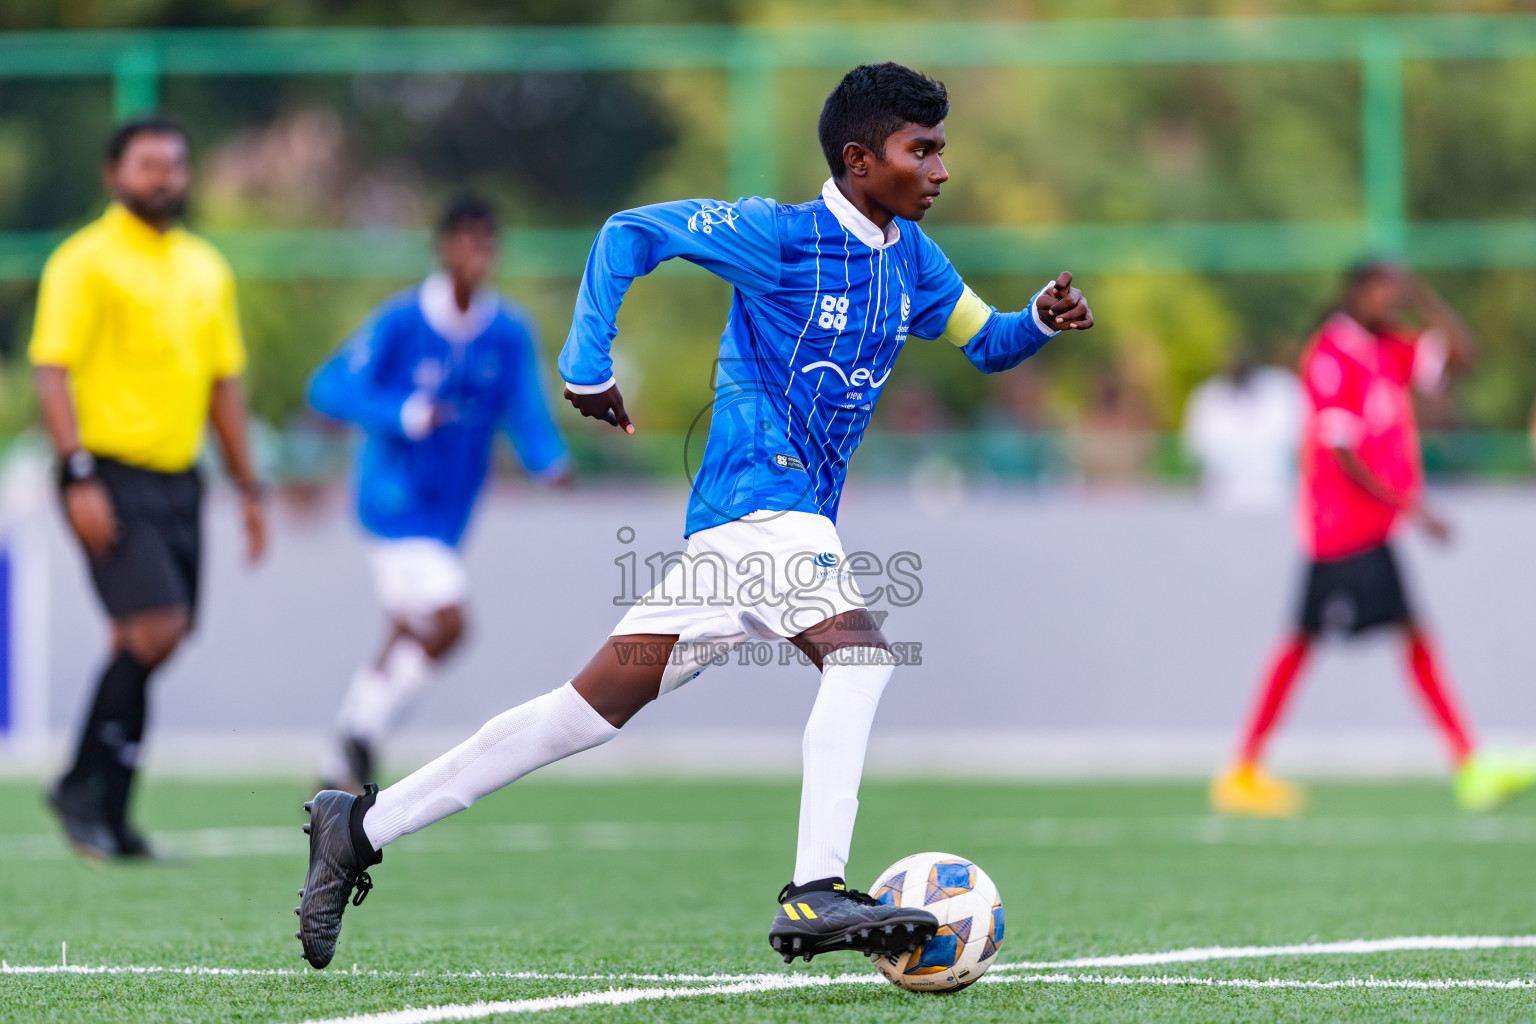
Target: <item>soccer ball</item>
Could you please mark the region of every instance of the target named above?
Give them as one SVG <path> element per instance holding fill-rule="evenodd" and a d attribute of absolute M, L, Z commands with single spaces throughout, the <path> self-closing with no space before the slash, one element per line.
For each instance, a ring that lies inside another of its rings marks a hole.
<path fill-rule="evenodd" d="M 940 925 L 936 936 L 912 952 L 897 954 L 872 954 L 871 960 L 890 982 L 910 991 L 938 992 L 955 991 L 974 983 L 991 967 L 1004 936 L 1004 910 L 996 887 L 980 867 L 962 857 L 936 852 L 908 855 L 883 872 L 870 891 L 872 896 L 886 905 L 923 908 L 934 914 Z"/>

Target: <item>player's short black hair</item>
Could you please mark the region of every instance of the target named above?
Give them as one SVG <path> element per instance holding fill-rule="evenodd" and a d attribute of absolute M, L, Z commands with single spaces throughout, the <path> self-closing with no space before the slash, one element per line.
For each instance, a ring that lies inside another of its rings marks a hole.
<path fill-rule="evenodd" d="M 930 127 L 936 125 L 948 115 L 950 105 L 944 84 L 901 64 L 886 62 L 862 65 L 848 72 L 825 101 L 818 122 L 818 137 L 832 175 L 840 179 L 845 173 L 843 150 L 847 142 L 857 142 L 874 153 L 883 155 L 887 139 L 908 122 Z"/>
<path fill-rule="evenodd" d="M 1390 258 L 1374 256 L 1356 262 L 1348 268 L 1345 279 L 1345 291 L 1348 293 L 1363 285 L 1379 278 L 1402 275 L 1406 267 L 1400 262 Z"/>
<path fill-rule="evenodd" d="M 121 123 L 114 130 L 108 141 L 105 154 L 108 165 L 116 165 L 126 152 L 133 139 L 143 134 L 176 134 L 186 141 L 190 140 L 183 125 L 175 119 L 163 114 L 156 113 L 137 117 Z"/>
<path fill-rule="evenodd" d="M 472 193 L 464 192 L 458 194 L 446 205 L 438 223 L 438 233 L 440 237 L 447 236 L 469 225 L 481 225 L 494 234 L 499 228 L 498 218 L 495 210 L 487 201 Z"/>

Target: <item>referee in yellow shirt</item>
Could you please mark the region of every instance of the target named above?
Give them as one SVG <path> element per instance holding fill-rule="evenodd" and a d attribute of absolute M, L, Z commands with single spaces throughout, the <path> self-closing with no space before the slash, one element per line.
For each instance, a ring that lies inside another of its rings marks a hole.
<path fill-rule="evenodd" d="M 213 246 L 176 226 L 190 182 L 186 134 L 175 122 L 153 116 L 121 125 L 109 143 L 103 179 L 114 200 L 104 215 L 67 239 L 51 256 L 43 272 L 30 354 L 43 417 L 59 459 L 61 499 L 68 522 L 85 550 L 95 588 L 113 623 L 111 649 L 71 767 L 48 796 L 71 841 L 85 854 L 102 858 L 151 856 L 148 845 L 128 821 L 127 806 L 144 730 L 148 681 L 192 627 L 198 593 L 202 483 L 195 467 L 208 421 L 219 437 L 230 474 L 242 492 L 248 559 L 256 562 L 266 546 L 265 520 L 247 443 L 244 401 L 238 378 L 245 363 L 231 271 Z"/>

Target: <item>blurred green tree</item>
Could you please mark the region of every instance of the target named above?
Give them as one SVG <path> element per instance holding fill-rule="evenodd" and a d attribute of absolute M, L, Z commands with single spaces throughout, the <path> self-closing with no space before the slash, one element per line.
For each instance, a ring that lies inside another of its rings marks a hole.
<path fill-rule="evenodd" d="M 722 77 L 705 71 L 661 73 L 170 79 L 164 102 L 192 127 L 200 181 L 190 217 L 194 228 L 349 226 L 424 227 L 447 194 L 466 185 L 489 194 L 504 209 L 514 247 L 524 225 L 594 225 L 616 207 L 688 195 L 725 196 L 726 114 Z M 925 69 L 948 82 L 954 99 L 948 158 L 954 179 L 927 227 L 939 236 L 946 225 L 1067 225 L 1083 222 L 1354 220 L 1360 210 L 1359 78 L 1344 64 L 1133 68 Z M 1020 18 L 1462 12 L 1456 0 L 950 0 L 939 7 L 922 0 L 539 0 L 510 7 L 496 0 L 446 0 L 427 6 L 402 0 L 13 0 L 0 6 L 0 29 L 65 28 L 749 21 L 866 23 L 891 18 Z M 1176 425 L 1188 388 L 1223 363 L 1240 338 L 1271 359 L 1291 361 L 1337 291 L 1331 274 L 1171 274 L 1147 271 L 1079 280 L 1094 298 L 1101 328 L 1047 349 L 1038 362 L 1054 418 L 1069 422 L 1085 408 L 1096 368 L 1114 366 L 1165 428 Z M 1530 179 L 1536 171 L 1536 61 L 1408 65 L 1409 216 L 1433 219 L 1536 217 Z M 1 80 L 0 85 L 0 230 L 60 230 L 80 225 L 100 209 L 99 148 L 111 125 L 108 84 L 92 80 Z M 718 281 L 684 266 L 637 285 L 623 315 L 621 349 L 637 421 L 655 431 L 684 431 L 709 400 L 709 362 L 730 294 Z M 280 423 L 300 409 L 305 376 L 376 301 L 410 281 L 241 282 L 254 402 L 263 416 Z M 1463 422 L 1481 428 L 1523 427 L 1536 388 L 1536 272 L 1434 275 L 1479 333 L 1484 357 L 1457 390 Z M 824 174 L 813 121 L 833 74 L 787 71 L 776 78 L 780 200 L 813 196 Z M 955 425 L 977 422 L 996 388 L 951 351 L 909 345 L 898 371 L 929 389 Z M 19 359 L 30 327 L 32 288 L 0 285 L 0 432 L 31 415 Z M 536 311 L 551 361 L 567 329 L 574 281 L 519 281 L 510 288 Z M 1016 309 L 1041 282 L 982 278 L 972 282 L 989 302 Z M 1521 11 L 1520 0 L 1482 0 L 1478 11 Z"/>

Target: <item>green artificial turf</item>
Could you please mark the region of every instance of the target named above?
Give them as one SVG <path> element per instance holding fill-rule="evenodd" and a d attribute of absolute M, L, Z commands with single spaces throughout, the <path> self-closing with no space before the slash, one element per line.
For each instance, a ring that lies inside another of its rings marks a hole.
<path fill-rule="evenodd" d="M 670 979 L 510 977 L 508 973 L 867 976 L 864 961 L 845 953 L 786 968 L 767 947 L 766 931 L 792 860 L 797 788 L 792 782 L 526 782 L 389 849 L 366 904 L 348 911 L 336 963 L 319 973 L 299 961 L 292 911 L 304 869 L 302 789 L 289 783 L 157 783 L 145 786 L 139 816 L 162 844 L 191 852 L 184 864 L 101 867 L 82 863 L 65 851 L 33 785 L 0 784 L 0 994 L 0 1021 L 305 1021 L 392 1010 L 639 988 L 690 989 L 708 983 Z M 1008 929 L 999 964 L 1225 945 L 1270 945 L 1428 935 L 1536 935 L 1536 800 L 1478 819 L 1454 811 L 1445 787 L 1429 784 L 1317 785 L 1308 815 L 1290 823 L 1210 818 L 1199 785 L 1126 783 L 997 785 L 880 782 L 865 785 L 851 878 L 864 886 L 898 856 L 931 848 L 966 855 L 984 866 L 1004 894 Z M 1536 947 L 1234 958 L 1178 963 L 1000 970 L 959 995 L 917 997 L 878 982 L 645 1000 L 625 1005 L 540 1010 L 530 1016 L 552 1021 L 741 1021 L 1296 1020 L 1529 1019 L 1536 1016 L 1536 989 L 1245 989 L 1196 984 L 1191 979 L 1536 981 Z M 15 973 L 15 966 L 59 965 L 65 941 L 70 965 L 271 970 L 272 974 Z M 1182 979 L 1166 986 L 1126 982 L 1153 976 Z"/>

